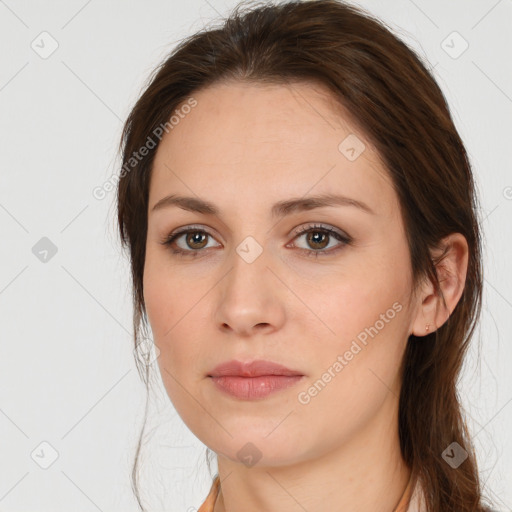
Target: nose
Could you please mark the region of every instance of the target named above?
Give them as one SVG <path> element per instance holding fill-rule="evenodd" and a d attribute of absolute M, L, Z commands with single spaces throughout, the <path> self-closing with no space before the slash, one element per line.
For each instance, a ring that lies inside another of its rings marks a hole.
<path fill-rule="evenodd" d="M 275 270 L 271 269 L 265 251 L 251 263 L 247 261 L 233 250 L 232 267 L 218 286 L 216 299 L 217 303 L 215 319 L 220 329 L 226 333 L 230 332 L 237 337 L 246 337 L 256 334 L 269 334 L 281 328 L 284 324 L 286 311 L 284 301 L 286 290 L 281 281 L 275 276 Z"/>

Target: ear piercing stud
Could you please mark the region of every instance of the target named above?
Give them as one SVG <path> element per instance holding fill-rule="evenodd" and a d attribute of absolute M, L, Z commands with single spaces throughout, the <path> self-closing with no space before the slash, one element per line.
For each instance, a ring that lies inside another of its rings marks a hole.
<path fill-rule="evenodd" d="M 429 325 L 428 323 L 426 326 L 426 331 L 428 331 L 430 326 Z"/>

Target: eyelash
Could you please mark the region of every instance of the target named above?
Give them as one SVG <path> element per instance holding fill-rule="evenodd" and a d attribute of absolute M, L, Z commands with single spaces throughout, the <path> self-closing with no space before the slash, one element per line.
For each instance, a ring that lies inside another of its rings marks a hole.
<path fill-rule="evenodd" d="M 299 251 L 309 257 L 328 256 L 335 254 L 346 246 L 351 244 L 353 240 L 350 236 L 342 234 L 331 227 L 326 227 L 321 225 L 311 224 L 295 231 L 294 235 L 294 240 L 299 237 L 310 232 L 320 232 L 332 236 L 343 244 L 333 249 L 327 250 L 317 250 L 303 249 L 299 248 Z M 202 233 L 211 236 L 208 232 L 198 227 L 190 226 L 177 232 L 170 234 L 160 241 L 161 244 L 169 247 L 172 253 L 178 256 L 196 258 L 202 250 L 186 250 L 173 248 L 172 245 L 176 239 L 182 235 L 192 233 Z"/>

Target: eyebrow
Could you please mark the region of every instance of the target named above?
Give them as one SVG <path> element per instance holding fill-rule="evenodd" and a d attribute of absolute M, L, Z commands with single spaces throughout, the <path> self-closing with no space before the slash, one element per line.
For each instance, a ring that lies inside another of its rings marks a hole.
<path fill-rule="evenodd" d="M 276 202 L 271 209 L 271 214 L 273 218 L 281 218 L 299 212 L 313 210 L 311 209 L 333 206 L 348 206 L 355 207 L 369 214 L 376 214 L 366 203 L 342 195 L 326 194 L 310 196 Z M 189 197 L 172 194 L 162 198 L 155 204 L 151 210 L 152 212 L 174 206 L 178 207 L 185 210 L 202 214 L 219 216 L 220 209 L 212 203 L 197 197 Z"/>

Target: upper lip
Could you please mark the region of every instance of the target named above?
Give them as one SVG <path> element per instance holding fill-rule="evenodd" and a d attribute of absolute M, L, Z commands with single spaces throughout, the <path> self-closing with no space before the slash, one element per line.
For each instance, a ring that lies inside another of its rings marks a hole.
<path fill-rule="evenodd" d="M 211 371 L 208 376 L 212 377 L 229 376 L 254 377 L 269 375 L 296 376 L 302 376 L 303 374 L 299 371 L 293 370 L 274 362 L 263 360 L 257 360 L 242 362 L 236 360 L 232 360 L 220 364 Z"/>

